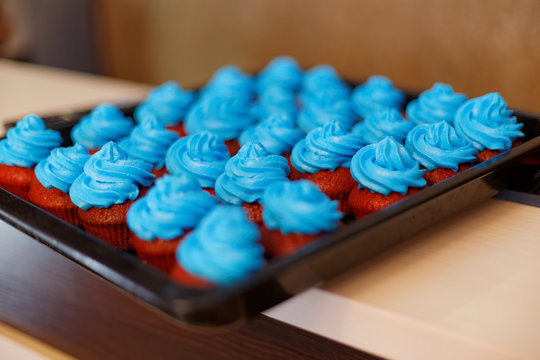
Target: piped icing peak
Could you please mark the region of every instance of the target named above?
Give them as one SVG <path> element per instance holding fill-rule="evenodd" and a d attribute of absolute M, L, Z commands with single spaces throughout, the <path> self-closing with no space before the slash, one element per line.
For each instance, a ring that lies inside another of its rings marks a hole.
<path fill-rule="evenodd" d="M 77 144 L 71 147 L 57 148 L 52 150 L 49 156 L 38 163 L 35 169 L 35 174 L 42 186 L 48 189 L 52 188 L 56 188 L 67 194 L 73 182 L 83 171 L 84 165 L 90 157 L 87 149 L 81 144 Z"/>
<path fill-rule="evenodd" d="M 178 262 L 187 272 L 206 279 L 218 285 L 226 285 L 239 280 L 260 269 L 265 265 L 264 250 L 258 242 L 260 236 L 257 226 L 248 220 L 246 215 L 241 207 L 231 206 L 217 206 L 200 222 L 199 226 L 182 241 L 177 250 L 176 256 Z"/>
<path fill-rule="evenodd" d="M 295 169 L 303 173 L 314 173 L 320 170 L 328 170 L 333 171 L 341 166 L 345 167 L 349 167 L 351 158 L 364 144 L 360 137 L 352 133 L 348 133 L 340 122 L 334 121 L 326 124 L 309 132 L 306 137 L 298 142 L 293 148 L 291 156 L 291 162 Z"/>
<path fill-rule="evenodd" d="M 359 183 L 359 188 L 366 188 L 373 192 L 377 192 L 387 196 L 391 192 L 397 192 L 403 195 L 407 193 L 409 187 L 415 187 L 420 188 L 426 185 L 423 175 L 426 170 L 420 170 L 418 162 L 411 158 L 404 146 L 387 136 L 386 138 L 377 143 L 368 145 L 359 150 L 353 157 L 351 164 L 351 174 L 355 180 Z"/>
<path fill-rule="evenodd" d="M 302 85 L 300 96 L 301 101 L 304 106 L 310 101 L 309 98 L 316 94 L 323 94 L 334 99 L 347 99 L 349 95 L 350 89 L 340 77 L 332 66 L 326 65 L 318 65 L 306 72 L 304 78 Z"/>
<path fill-rule="evenodd" d="M 358 115 L 363 118 L 367 117 L 373 111 L 388 107 L 395 108 L 400 110 L 405 101 L 405 95 L 400 90 L 395 88 L 389 78 L 378 75 L 373 75 L 365 83 L 356 87 L 353 92 L 351 98 L 353 108 Z"/>
<path fill-rule="evenodd" d="M 157 117 L 151 114 L 145 114 L 140 124 L 135 127 L 128 136 L 119 142 L 119 146 L 132 158 L 142 160 L 153 165 L 154 169 L 162 169 L 165 163 L 165 156 L 169 147 L 179 138 L 178 134 L 174 132 L 166 130 L 165 124 L 158 120 Z"/>
<path fill-rule="evenodd" d="M 284 114 L 290 116 L 295 116 L 297 111 L 296 100 L 295 94 L 283 88 L 275 86 L 269 86 L 260 92 L 256 102 L 251 107 L 251 114 L 257 119 L 262 119 L 275 114 Z"/>
<path fill-rule="evenodd" d="M 151 165 L 141 160 L 134 160 L 128 159 L 128 155 L 113 142 L 108 142 L 85 163 L 83 173 L 76 178 L 69 191 L 69 194 L 73 203 L 84 210 L 91 208 L 89 207 L 107 208 L 115 204 L 120 204 L 128 200 L 134 200 L 139 194 L 139 186 L 151 186 L 155 176 L 149 172 L 153 169 Z"/>
<path fill-rule="evenodd" d="M 432 88 L 421 93 L 417 99 L 411 101 L 406 108 L 406 114 L 408 119 L 416 124 L 425 123 L 433 123 L 441 121 L 446 121 L 453 124 L 454 117 L 457 110 L 468 98 L 463 94 L 454 92 L 451 86 L 443 83 L 435 83 Z"/>
<path fill-rule="evenodd" d="M 406 139 L 405 146 L 414 159 L 430 171 L 440 168 L 447 168 L 457 172 L 459 164 L 474 162 L 476 158 L 477 151 L 474 147 L 471 142 L 466 139 L 458 137 L 453 127 L 445 121 L 431 124 L 422 124 L 418 125 L 410 131 Z"/>
<path fill-rule="evenodd" d="M 306 133 L 329 122 L 338 121 L 348 130 L 351 128 L 355 120 L 349 99 L 322 92 L 317 93 L 305 94 L 304 99 L 304 106 L 298 114 L 297 122 L 300 129 Z"/>
<path fill-rule="evenodd" d="M 244 145 L 249 142 L 260 142 L 270 154 L 280 155 L 290 152 L 292 148 L 304 135 L 301 131 L 296 128 L 294 121 L 291 117 L 281 114 L 272 115 L 261 122 L 247 129 L 240 135 L 239 140 L 240 144 Z"/>
<path fill-rule="evenodd" d="M 507 109 L 507 105 L 503 98 L 498 93 L 494 92 L 480 97 L 471 99 L 466 102 L 457 110 L 454 120 L 454 127 L 458 135 L 471 141 L 476 148 L 480 151 L 485 149 L 494 150 L 505 150 L 510 148 L 514 140 L 524 136 L 520 130 L 523 124 L 517 122 L 512 110 Z"/>
<path fill-rule="evenodd" d="M 250 142 L 241 147 L 238 153 L 227 162 L 225 168 L 225 172 L 218 177 L 215 186 L 216 193 L 219 198 L 226 203 L 236 205 L 242 204 L 242 202 L 251 203 L 260 201 L 263 192 L 266 187 L 275 182 L 286 180 L 290 170 L 287 160 L 283 157 L 278 155 L 269 155 L 266 150 L 260 143 L 254 142 Z"/>
<path fill-rule="evenodd" d="M 391 108 L 384 108 L 370 113 L 364 120 L 364 121 L 354 126 L 352 131 L 363 139 L 365 143 L 370 144 L 378 142 L 387 136 L 390 136 L 402 144 L 408 133 L 415 125 L 409 121 L 405 120 L 398 110 Z"/>
<path fill-rule="evenodd" d="M 39 117 L 35 115 L 28 115 L 16 123 L 16 126 L 7 131 L 6 138 L 0 141 L 0 163 L 12 166 L 17 166 L 31 168 L 50 154 L 51 150 L 59 146 L 62 142 L 61 134 L 58 131 L 47 129 L 43 120 Z"/>
<path fill-rule="evenodd" d="M 182 121 L 188 108 L 195 99 L 195 95 L 193 91 L 185 90 L 176 82 L 169 81 L 152 89 L 143 103 L 136 108 L 134 116 L 137 122 L 141 122 L 145 113 L 150 113 L 156 116 L 159 120 L 168 126 L 176 125 Z"/>
<path fill-rule="evenodd" d="M 81 143 L 89 149 L 97 149 L 109 141 L 116 141 L 128 135 L 134 125 L 130 118 L 124 117 L 123 113 L 115 106 L 111 104 L 105 103 L 95 107 L 89 115 L 83 117 L 79 123 L 75 125 L 71 132 L 71 137 L 74 143 Z"/>
<path fill-rule="evenodd" d="M 302 70 L 294 58 L 287 56 L 280 56 L 271 60 L 259 74 L 257 78 L 257 86 L 260 91 L 269 87 L 277 86 L 292 92 L 296 91 L 300 86 L 302 79 Z"/>
<path fill-rule="evenodd" d="M 230 155 L 226 146 L 221 138 L 210 132 L 204 131 L 199 133 L 179 139 L 168 150 L 165 161 L 168 171 L 173 174 L 185 173 L 197 179 L 201 187 L 214 188 L 215 181 L 225 170 L 225 164 L 230 159 Z"/>
<path fill-rule="evenodd" d="M 278 182 L 271 185 L 265 190 L 262 200 L 263 208 L 263 219 L 266 226 L 270 229 L 278 229 L 284 234 L 294 233 L 305 234 L 317 234 L 323 232 L 329 232 L 337 229 L 343 214 L 338 211 L 338 201 L 332 201 L 323 193 L 319 189 L 314 183 L 306 180 L 288 181 Z"/>
<path fill-rule="evenodd" d="M 228 65 L 220 68 L 216 71 L 205 87 L 201 90 L 201 96 L 204 98 L 217 96 L 226 97 L 232 97 L 241 98 L 243 102 L 248 101 L 253 97 L 254 89 L 253 79 L 249 76 L 241 71 L 237 66 Z"/>
<path fill-rule="evenodd" d="M 226 140 L 230 140 L 235 138 L 246 128 L 253 124 L 255 120 L 250 114 L 247 106 L 241 99 L 219 96 L 214 96 L 200 101 L 191 108 L 186 117 L 185 126 L 186 131 L 190 135 L 206 130 L 216 134 Z"/>
<path fill-rule="evenodd" d="M 127 223 L 130 229 L 141 239 L 152 241 L 156 238 L 167 240 L 173 239 L 183 235 L 185 231 L 196 227 L 199 222 L 218 202 L 217 198 L 202 190 L 197 180 L 185 174 L 165 175 L 161 178 L 156 180 L 155 184 L 142 199 L 137 200 L 131 207 L 127 214 Z"/>

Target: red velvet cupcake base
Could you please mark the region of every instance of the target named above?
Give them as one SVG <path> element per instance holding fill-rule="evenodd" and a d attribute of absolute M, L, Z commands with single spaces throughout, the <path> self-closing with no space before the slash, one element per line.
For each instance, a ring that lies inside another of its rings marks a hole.
<path fill-rule="evenodd" d="M 304 234 L 292 233 L 284 235 L 281 231 L 268 229 L 265 225 L 261 225 L 261 243 L 265 250 L 265 254 L 270 257 L 278 257 L 287 255 L 295 252 L 300 248 L 322 236 L 324 233 L 314 234 Z"/>
<path fill-rule="evenodd" d="M 388 196 L 378 193 L 373 193 L 367 189 L 358 189 L 356 186 L 350 193 L 348 201 L 353 213 L 357 219 L 378 211 L 387 207 L 419 191 L 421 189 L 410 188 L 407 194 L 403 195 L 392 191 Z"/>
<path fill-rule="evenodd" d="M 259 224 L 263 222 L 262 216 L 263 208 L 262 204 L 258 203 L 245 203 L 244 202 L 243 207 L 246 211 L 248 219 L 253 222 L 257 224 Z"/>
<path fill-rule="evenodd" d="M 34 176 L 34 168 L 30 168 L 17 166 L 12 166 L 4 164 L 0 164 L 0 187 L 13 194 L 25 200 L 28 200 L 28 191 L 31 183 Z"/>
<path fill-rule="evenodd" d="M 80 226 L 81 224 L 78 215 L 78 207 L 74 205 L 69 196 L 69 195 L 56 188 L 46 189 L 34 175 L 28 194 L 28 199 L 37 206 L 57 217 L 76 226 Z"/>
<path fill-rule="evenodd" d="M 460 164 L 457 171 L 452 171 L 454 170 L 442 168 L 431 171 L 425 171 L 423 178 L 427 181 L 428 185 L 432 185 L 445 180 L 463 171 L 472 167 L 472 164 Z"/>
<path fill-rule="evenodd" d="M 477 158 L 478 162 L 482 162 L 490 159 L 502 153 L 502 151 L 497 150 L 493 150 L 485 149 L 479 152 L 478 151 Z M 512 144 L 512 148 L 520 145 L 522 142 L 518 140 L 519 141 L 514 141 Z"/>
<path fill-rule="evenodd" d="M 129 241 L 129 232 L 126 221 L 126 214 L 133 201 L 126 201 L 126 203 L 114 205 L 108 208 L 92 208 L 85 210 L 78 208 L 78 215 L 85 230 L 90 233 L 110 244 L 116 248 L 122 250 L 130 250 L 131 248 Z"/>
<path fill-rule="evenodd" d="M 135 233 L 131 232 L 129 238 L 130 243 L 136 252 L 138 257 L 145 262 L 165 272 L 170 272 L 176 263 L 176 250 L 179 244 L 186 234 L 184 234 L 180 237 L 171 240 L 155 239 L 152 241 L 147 241 L 138 237 Z"/>
<path fill-rule="evenodd" d="M 176 125 L 172 125 L 166 126 L 166 129 L 172 131 L 176 133 L 181 137 L 183 137 L 187 135 L 186 131 L 185 130 L 184 124 L 185 123 L 181 122 L 180 123 Z"/>
<path fill-rule="evenodd" d="M 231 140 L 229 140 L 225 141 L 225 145 L 227 146 L 229 153 L 231 157 L 237 154 L 241 146 L 240 146 L 239 142 L 235 139 Z"/>
<path fill-rule="evenodd" d="M 176 263 L 171 270 L 170 274 L 173 280 L 180 284 L 188 287 L 197 288 L 210 288 L 214 286 L 212 283 L 202 278 L 189 273 L 183 267 Z"/>

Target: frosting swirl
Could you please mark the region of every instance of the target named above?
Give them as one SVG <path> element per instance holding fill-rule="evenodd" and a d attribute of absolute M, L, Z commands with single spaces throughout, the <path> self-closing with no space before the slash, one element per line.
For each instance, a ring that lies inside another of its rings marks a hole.
<path fill-rule="evenodd" d="M 62 142 L 61 134 L 58 131 L 47 129 L 43 120 L 39 117 L 35 115 L 27 115 L 21 120 L 17 122 L 15 127 L 9 129 L 6 135 L 6 139 L 0 140 L 0 163 L 12 166 L 17 166 L 31 168 L 49 155 L 52 149 L 58 147 Z"/>
<path fill-rule="evenodd" d="M 165 163 L 165 156 L 169 147 L 179 138 L 178 134 L 174 132 L 166 130 L 165 124 L 160 121 L 153 115 L 149 114 L 145 114 L 140 124 L 133 129 L 129 136 L 119 141 L 118 145 L 132 158 L 142 160 L 153 165 L 154 169 L 162 169 Z"/>
<path fill-rule="evenodd" d="M 212 132 L 226 140 L 234 139 L 247 127 L 254 123 L 255 119 L 250 115 L 247 107 L 243 101 L 235 98 L 231 98 L 215 96 L 200 101 L 191 108 L 186 117 L 185 126 L 186 131 L 190 135 L 206 130 Z"/>
<path fill-rule="evenodd" d="M 296 99 L 294 93 L 279 87 L 273 86 L 264 89 L 259 95 L 258 99 L 251 107 L 251 114 L 257 119 L 263 119 L 274 114 L 284 114 L 292 117 L 296 115 L 297 110 L 296 105 Z"/>
<path fill-rule="evenodd" d="M 292 148 L 304 135 L 301 131 L 295 128 L 294 120 L 287 116 L 279 114 L 277 115 L 273 115 L 261 122 L 245 130 L 239 137 L 239 142 L 242 146 L 249 142 L 260 142 L 269 153 L 279 155 L 290 152 Z"/>
<path fill-rule="evenodd" d="M 84 165 L 90 157 L 86 148 L 81 144 L 77 144 L 71 147 L 57 148 L 52 150 L 49 156 L 38 163 L 35 169 L 35 174 L 42 186 L 48 189 L 52 188 L 56 188 L 67 194 L 71 185 L 74 181 L 83 171 Z"/>
<path fill-rule="evenodd" d="M 386 77 L 378 75 L 373 75 L 365 83 L 358 86 L 353 91 L 351 99 L 353 108 L 358 115 L 363 118 L 367 117 L 373 111 L 388 107 L 394 108 L 400 110 L 405 101 L 405 95 L 398 89 L 394 88 L 391 80 Z"/>
<path fill-rule="evenodd" d="M 86 211 L 89 207 L 106 208 L 115 204 L 121 204 L 128 200 L 135 200 L 139 194 L 139 186 L 150 186 L 154 179 L 154 175 L 150 173 L 152 165 L 140 160 L 134 160 L 128 159 L 128 155 L 123 151 L 113 142 L 108 142 L 85 163 L 83 173 L 75 179 L 69 191 L 70 197 L 74 204 Z"/>
<path fill-rule="evenodd" d="M 430 171 L 439 168 L 447 168 L 457 172 L 459 164 L 474 162 L 476 158 L 477 151 L 474 147 L 471 142 L 463 138 L 458 137 L 454 129 L 445 120 L 431 124 L 420 124 L 413 128 L 409 133 L 406 139 L 405 146 L 414 159 Z"/>
<path fill-rule="evenodd" d="M 262 268 L 265 264 L 263 247 L 258 242 L 260 236 L 257 226 L 248 220 L 242 208 L 233 206 L 217 206 L 202 220 L 196 230 L 189 234 L 180 244 L 176 254 L 177 260 L 186 271 L 220 285 L 225 285 L 237 281 Z"/>
<path fill-rule="evenodd" d="M 391 108 L 384 108 L 370 113 L 364 120 L 364 121 L 354 126 L 352 132 L 363 138 L 365 143 L 370 144 L 378 142 L 387 136 L 391 136 L 397 141 L 402 143 L 410 130 L 414 127 L 414 124 L 404 119 L 400 112 L 398 110 Z"/>
<path fill-rule="evenodd" d="M 242 146 L 238 153 L 227 162 L 225 168 L 225 172 L 218 177 L 215 184 L 216 195 L 223 201 L 229 204 L 238 205 L 242 204 L 242 202 L 251 203 L 260 201 L 263 192 L 266 187 L 275 182 L 286 180 L 290 170 L 287 160 L 283 157 L 278 155 L 269 155 L 263 146 L 259 143 L 254 142 Z"/>
<path fill-rule="evenodd" d="M 407 193 L 409 187 L 422 187 L 426 185 L 426 181 L 423 177 L 425 170 L 420 170 L 417 162 L 411 158 L 411 157 L 403 146 L 390 137 L 389 136 L 377 143 L 368 145 L 358 151 L 353 157 L 351 164 L 351 175 L 359 184 L 359 188 L 367 188 L 371 191 L 380 193 L 386 196 L 391 192 L 397 192 L 403 195 Z"/>
<path fill-rule="evenodd" d="M 217 177 L 225 171 L 225 165 L 230 157 L 228 150 L 221 138 L 214 134 L 206 131 L 197 134 L 181 138 L 174 143 L 168 150 L 165 160 L 168 171 L 173 174 L 185 173 L 197 179 L 201 187 L 209 188 L 213 188 Z"/>
<path fill-rule="evenodd" d="M 515 139 L 525 136 L 520 130 L 523 124 L 517 122 L 512 110 L 507 109 L 507 105 L 503 98 L 497 93 L 489 93 L 489 94 L 476 98 L 467 101 L 457 110 L 454 121 L 454 125 L 456 132 L 459 136 L 467 139 L 472 142 L 476 149 L 480 151 L 486 148 L 490 150 L 505 150 L 511 148 L 512 143 Z"/>
<path fill-rule="evenodd" d="M 71 132 L 71 137 L 74 143 L 81 143 L 89 149 L 97 149 L 109 141 L 116 141 L 128 135 L 134 125 L 130 118 L 124 117 L 123 113 L 115 106 L 107 103 L 96 106 L 89 115 L 83 117 L 78 124 L 74 126 Z"/>
<path fill-rule="evenodd" d="M 305 104 L 298 114 L 297 122 L 300 129 L 306 133 L 329 122 L 338 121 L 347 129 L 351 128 L 354 122 L 353 112 L 352 111 L 350 102 L 348 99 L 332 96 L 332 94 L 327 94 L 322 91 L 318 93 L 313 93 L 304 97 Z"/>
<path fill-rule="evenodd" d="M 187 230 L 196 227 L 199 222 L 218 202 L 217 198 L 202 190 L 197 181 L 188 175 L 184 174 L 166 175 L 156 180 L 155 184 L 142 199 L 136 201 L 130 208 L 127 214 L 127 225 L 140 239 L 151 241 L 157 238 L 169 240 L 179 237 Z"/>
<path fill-rule="evenodd" d="M 300 95 L 301 102 L 305 105 L 309 101 L 309 97 L 313 94 L 320 93 L 327 95 L 334 99 L 348 99 L 350 90 L 349 88 L 338 75 L 334 68 L 328 65 L 319 65 L 312 68 L 308 71 L 305 74 Z"/>
<path fill-rule="evenodd" d="M 291 162 L 295 169 L 303 173 L 314 173 L 320 170 L 328 170 L 333 171 L 341 166 L 349 168 L 352 157 L 364 144 L 360 137 L 352 133 L 347 133 L 340 122 L 330 122 L 309 132 L 306 137 L 298 142 L 293 148 L 291 156 Z"/>
<path fill-rule="evenodd" d="M 266 226 L 270 229 L 278 229 L 284 234 L 294 233 L 305 234 L 316 234 L 322 232 L 328 232 L 336 230 L 343 215 L 338 210 L 338 201 L 332 201 L 323 193 L 319 189 L 314 183 L 306 180 L 293 181 L 295 182 L 288 181 L 278 182 L 271 185 L 267 188 L 263 195 L 262 201 L 263 207 L 263 219 Z"/>
<path fill-rule="evenodd" d="M 300 85 L 302 80 L 302 71 L 295 59 L 287 56 L 280 56 L 271 60 L 259 74 L 256 80 L 259 91 L 262 91 L 268 87 L 277 86 L 281 88 L 286 89 L 292 92 L 296 91 Z"/>
<path fill-rule="evenodd" d="M 454 92 L 451 86 L 443 83 L 435 83 L 432 88 L 421 93 L 417 99 L 413 100 L 407 105 L 406 110 L 407 118 L 417 124 L 424 123 L 433 123 L 441 121 L 446 121 L 452 124 L 455 113 L 460 106 L 468 99 L 464 94 Z"/>
<path fill-rule="evenodd" d="M 201 97 L 206 98 L 210 98 L 215 96 L 224 97 L 233 97 L 245 103 L 249 103 L 253 96 L 254 92 L 253 78 L 244 73 L 236 66 L 228 65 L 217 70 L 201 92 Z"/>
<path fill-rule="evenodd" d="M 143 103 L 140 104 L 135 110 L 134 117 L 137 122 L 141 122 L 145 113 L 150 113 L 154 115 L 167 126 L 175 125 L 182 121 L 188 108 L 195 99 L 195 95 L 193 91 L 185 90 L 176 82 L 170 81 L 152 89 Z"/>

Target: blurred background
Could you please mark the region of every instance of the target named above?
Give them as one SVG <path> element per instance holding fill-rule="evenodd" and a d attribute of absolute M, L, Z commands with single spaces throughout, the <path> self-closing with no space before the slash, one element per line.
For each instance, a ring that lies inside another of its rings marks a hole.
<path fill-rule="evenodd" d="M 422 91 L 437 81 L 449 83 L 458 91 L 472 97 L 498 90 L 512 108 L 540 112 L 540 0 L 401 0 L 197 0 L 0 0 L 0 56 L 153 84 L 175 79 L 185 87 L 195 87 L 204 83 L 216 69 L 225 64 L 235 64 L 249 72 L 257 71 L 276 55 L 292 55 L 305 69 L 324 63 L 333 65 L 345 79 L 361 81 L 374 74 L 388 75 L 398 87 Z"/>

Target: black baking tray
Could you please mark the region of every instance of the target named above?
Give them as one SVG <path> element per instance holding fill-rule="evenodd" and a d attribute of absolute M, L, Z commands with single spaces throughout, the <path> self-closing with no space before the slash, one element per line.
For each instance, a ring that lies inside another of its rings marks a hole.
<path fill-rule="evenodd" d="M 53 216 L 0 188 L 0 218 L 33 238 L 95 273 L 156 309 L 184 323 L 200 326 L 221 326 L 241 321 L 342 272 L 370 258 L 439 220 L 495 195 L 508 187 L 523 190 L 537 186 L 533 181 L 539 177 L 540 141 L 540 116 L 516 111 L 519 122 L 524 124 L 523 130 L 526 135 L 522 144 L 433 186 L 426 188 L 396 204 L 360 220 L 351 221 L 336 231 L 304 247 L 292 255 L 270 261 L 264 269 L 231 285 L 202 290 L 184 287 L 174 282 L 165 274 L 142 262 L 132 254 L 117 250 L 88 233 Z M 49 127 L 60 130 L 65 139 L 69 139 L 69 130 L 87 111 L 43 118 Z M 135 104 L 121 106 L 126 115 L 132 115 Z M 409 100 L 415 96 L 408 93 Z"/>

